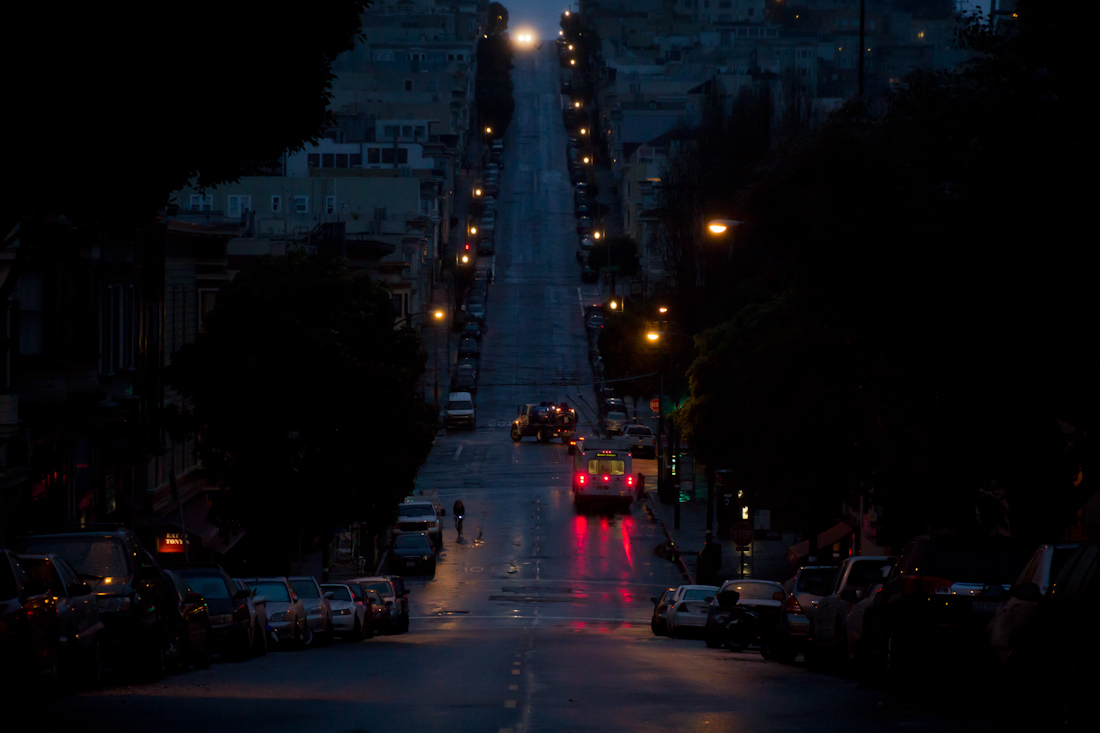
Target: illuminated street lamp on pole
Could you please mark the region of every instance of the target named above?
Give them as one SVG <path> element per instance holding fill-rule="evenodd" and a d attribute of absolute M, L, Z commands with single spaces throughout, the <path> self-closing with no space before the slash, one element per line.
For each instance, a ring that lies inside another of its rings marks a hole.
<path fill-rule="evenodd" d="M 707 230 L 713 235 L 718 236 L 726 233 L 729 228 L 741 225 L 745 222 L 736 220 L 720 219 L 713 219 L 707 223 Z"/>
<path fill-rule="evenodd" d="M 666 337 L 678 336 L 691 338 L 690 334 L 676 333 L 660 330 L 661 322 L 657 322 L 657 329 L 648 330 L 646 337 L 651 344 L 656 343 L 658 350 L 658 368 L 659 382 L 658 405 L 658 449 L 660 453 L 660 459 L 658 463 L 658 497 L 663 496 L 662 490 L 666 482 L 663 464 L 667 463 L 667 456 L 664 450 L 660 450 L 660 441 L 664 434 L 664 364 L 663 343 Z M 675 493 L 674 502 L 674 528 L 680 529 L 680 497 L 679 492 L 672 487 Z M 661 314 L 667 314 L 668 308 L 663 306 L 658 309 Z M 670 438 L 668 447 L 672 451 L 672 442 Z"/>

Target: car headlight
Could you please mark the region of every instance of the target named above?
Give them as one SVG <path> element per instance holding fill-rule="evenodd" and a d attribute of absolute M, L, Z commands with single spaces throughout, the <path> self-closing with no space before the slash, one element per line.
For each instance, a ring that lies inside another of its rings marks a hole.
<path fill-rule="evenodd" d="M 351 615 L 352 611 L 349 609 L 340 609 L 333 611 L 334 615 L 338 615 L 342 616 Z"/>
<path fill-rule="evenodd" d="M 128 612 L 131 608 L 131 599 L 128 597 L 111 596 L 113 597 L 102 597 L 98 599 L 97 605 L 100 613 L 113 613 Z"/>
<path fill-rule="evenodd" d="M 234 614 L 218 614 L 216 615 L 210 615 L 210 622 L 213 624 L 226 624 L 234 622 Z"/>
<path fill-rule="evenodd" d="M 284 612 L 280 612 L 274 614 L 270 616 L 269 620 L 274 622 L 277 621 L 284 621 L 288 620 L 288 613 Z"/>

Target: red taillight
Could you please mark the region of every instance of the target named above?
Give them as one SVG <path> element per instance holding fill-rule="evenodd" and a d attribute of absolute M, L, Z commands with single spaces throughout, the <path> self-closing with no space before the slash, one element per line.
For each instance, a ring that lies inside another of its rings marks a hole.
<path fill-rule="evenodd" d="M 467 243 L 465 246 L 465 250 L 470 250 L 470 244 Z"/>
<path fill-rule="evenodd" d="M 627 476 L 626 478 L 626 482 L 628 486 L 632 486 L 634 482 L 634 480 L 633 476 Z"/>
<path fill-rule="evenodd" d="M 603 481 L 606 483 L 610 481 L 610 476 L 608 475 L 604 475 L 603 477 Z"/>
<path fill-rule="evenodd" d="M 803 610 L 797 599 L 793 594 L 786 601 L 784 605 L 784 612 L 788 614 L 796 614 L 805 615 Z"/>
<path fill-rule="evenodd" d="M 583 484 L 585 483 L 586 479 L 585 475 L 583 474 L 578 474 L 577 480 L 578 484 L 584 485 Z"/>

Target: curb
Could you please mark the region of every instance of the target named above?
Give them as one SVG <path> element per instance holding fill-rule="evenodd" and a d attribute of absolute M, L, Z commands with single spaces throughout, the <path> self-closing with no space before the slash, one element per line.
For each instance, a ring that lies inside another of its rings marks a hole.
<path fill-rule="evenodd" d="M 686 565 L 677 550 L 675 557 L 675 563 L 680 571 L 683 578 L 687 584 L 694 584 L 695 582 L 688 571 Z M 652 514 L 660 523 L 668 541 L 675 550 L 676 544 L 664 521 L 654 508 L 650 508 Z M 647 490 L 646 495 L 646 502 L 655 501 Z"/>

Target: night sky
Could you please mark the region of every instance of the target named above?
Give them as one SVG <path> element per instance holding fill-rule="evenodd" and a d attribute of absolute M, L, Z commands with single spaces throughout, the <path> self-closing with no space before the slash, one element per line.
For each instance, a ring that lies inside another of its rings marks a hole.
<path fill-rule="evenodd" d="M 570 7 L 570 0 L 498 0 L 509 10 L 509 33 L 514 37 L 517 33 L 528 30 L 534 33 L 536 40 L 557 39 L 561 12 Z M 575 11 L 576 5 L 573 1 L 572 6 Z"/>

